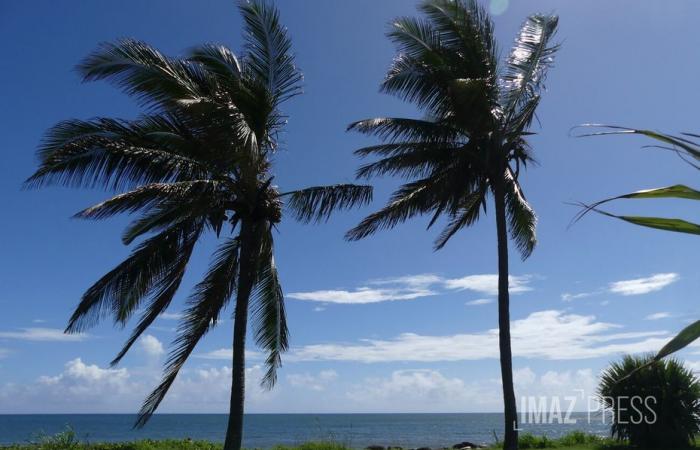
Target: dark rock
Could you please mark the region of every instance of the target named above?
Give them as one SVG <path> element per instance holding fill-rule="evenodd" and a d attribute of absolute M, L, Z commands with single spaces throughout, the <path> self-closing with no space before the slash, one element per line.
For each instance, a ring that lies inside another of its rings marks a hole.
<path fill-rule="evenodd" d="M 385 447 L 376 445 L 370 445 L 365 448 L 365 450 L 385 450 Z"/>
<path fill-rule="evenodd" d="M 456 450 L 473 449 L 480 448 L 482 447 L 477 444 L 475 444 L 468 441 L 464 441 L 464 442 L 459 443 L 452 446 L 452 449 Z"/>
<path fill-rule="evenodd" d="M 416 449 L 417 450 L 432 450 L 431 448 L 427 447 L 423 447 Z"/>

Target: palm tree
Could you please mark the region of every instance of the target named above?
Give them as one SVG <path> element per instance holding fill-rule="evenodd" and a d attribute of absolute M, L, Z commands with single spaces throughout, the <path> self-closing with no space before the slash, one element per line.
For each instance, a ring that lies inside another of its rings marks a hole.
<path fill-rule="evenodd" d="M 409 181 L 395 191 L 385 207 L 367 217 L 346 235 L 349 240 L 363 239 L 381 229 L 390 228 L 417 215 L 431 214 L 429 229 L 442 216 L 448 217 L 448 223 L 435 242 L 435 249 L 441 249 L 456 232 L 475 223 L 485 209 L 489 195 L 493 195 L 497 229 L 498 256 L 499 342 L 505 413 L 505 449 L 517 448 L 517 421 L 511 357 L 508 281 L 508 233 L 523 257 L 527 259 L 535 245 L 536 216 L 526 200 L 519 183 L 520 169 L 533 159 L 526 139 L 539 102 L 544 79 L 558 46 L 549 44 L 559 22 L 556 16 L 533 15 L 526 20 L 504 65 L 499 70 L 491 20 L 475 0 L 426 0 L 418 6 L 425 18 L 398 18 L 392 24 L 387 36 L 396 44 L 398 52 L 381 86 L 381 91 L 416 104 L 425 115 L 423 119 L 395 118 L 378 118 L 363 120 L 350 125 L 348 129 L 379 138 L 383 143 L 357 150 L 356 154 L 362 157 L 375 156 L 381 159 L 362 166 L 357 173 L 359 178 L 398 174 Z"/>
<path fill-rule="evenodd" d="M 224 449 L 228 450 L 241 448 L 244 400 L 245 344 L 250 309 L 254 341 L 267 352 L 264 387 L 272 388 L 288 341 L 283 295 L 274 261 L 273 228 L 281 221 L 284 204 L 297 219 L 305 222 L 326 220 L 334 210 L 371 201 L 371 187 L 352 185 L 316 187 L 281 193 L 273 183 L 272 169 L 278 136 L 286 121 L 279 108 L 285 101 L 300 93 L 301 75 L 294 64 L 290 40 L 276 10 L 262 0 L 239 4 L 245 25 L 245 53 L 241 59 L 224 46 L 209 44 L 193 48 L 185 58 L 167 57 L 149 45 L 131 39 L 103 45 L 77 67 L 84 81 L 107 79 L 140 102 L 146 112 L 135 120 L 105 118 L 63 121 L 49 130 L 39 150 L 40 167 L 26 182 L 28 188 L 54 184 L 76 187 L 100 187 L 121 193 L 78 213 L 77 218 L 104 219 L 120 213 L 140 214 L 125 230 L 121 240 L 127 245 L 148 234 L 152 235 L 139 243 L 130 256 L 85 291 L 66 328 L 67 333 L 81 332 L 108 315 L 121 327 L 138 311 L 143 311 L 128 340 L 111 364 L 116 365 L 154 320 L 167 309 L 178 289 L 197 241 L 206 233 L 225 234 L 205 275 L 190 294 L 165 366 L 163 380 L 145 400 L 136 423 L 142 427 L 156 410 L 200 339 L 213 327 L 235 294 L 233 341 L 231 407 Z"/>

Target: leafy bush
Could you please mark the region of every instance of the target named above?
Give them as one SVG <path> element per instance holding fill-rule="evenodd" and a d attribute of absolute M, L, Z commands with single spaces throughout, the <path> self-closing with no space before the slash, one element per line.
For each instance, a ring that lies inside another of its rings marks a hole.
<path fill-rule="evenodd" d="M 556 446 L 555 441 L 549 439 L 545 436 L 535 436 L 528 433 L 524 433 L 519 436 L 518 442 L 519 448 L 524 449 L 537 449 L 552 448 Z"/>
<path fill-rule="evenodd" d="M 674 359 L 655 362 L 653 356 L 634 357 L 626 356 L 619 362 L 614 363 L 602 374 L 599 391 L 603 405 L 613 413 L 611 429 L 611 435 L 620 441 L 626 441 L 635 446 L 642 448 L 688 448 L 694 441 L 694 436 L 700 432 L 700 383 L 691 370 L 684 367 L 682 363 Z"/>

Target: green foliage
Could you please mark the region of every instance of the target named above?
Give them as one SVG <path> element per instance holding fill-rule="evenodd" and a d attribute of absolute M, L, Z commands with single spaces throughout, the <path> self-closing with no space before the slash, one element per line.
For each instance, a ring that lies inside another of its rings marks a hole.
<path fill-rule="evenodd" d="M 641 448 L 685 448 L 691 446 L 696 434 L 700 433 L 700 382 L 689 369 L 685 368 L 680 361 L 673 359 L 658 361 L 652 355 L 640 357 L 626 356 L 621 361 L 613 363 L 602 375 L 599 390 L 604 406 L 614 412 L 611 434 L 619 441 L 627 441 Z M 642 398 L 641 402 L 633 403 L 633 397 Z"/>
<path fill-rule="evenodd" d="M 555 441 L 550 439 L 545 436 L 535 436 L 529 433 L 525 433 L 519 436 L 518 443 L 519 448 L 524 449 L 534 449 L 551 448 L 555 447 Z"/>
<path fill-rule="evenodd" d="M 381 117 L 359 121 L 350 125 L 348 129 L 381 139 L 381 144 L 359 149 L 355 153 L 362 157 L 376 156 L 378 160 L 363 165 L 357 172 L 359 179 L 387 175 L 400 176 L 409 181 L 395 191 L 385 207 L 367 217 L 345 236 L 351 240 L 361 239 L 383 229 L 391 228 L 415 216 L 431 215 L 429 228 L 441 217 L 447 218 L 447 224 L 434 243 L 436 249 L 442 248 L 458 231 L 475 224 L 486 209 L 487 197 L 498 190 L 505 200 L 511 237 L 523 258 L 528 258 L 535 246 L 536 215 L 526 200 L 519 183 L 520 168 L 532 160 L 526 139 L 554 55 L 559 46 L 551 43 L 559 21 L 556 16 L 533 15 L 526 19 L 509 55 L 499 68 L 492 21 L 476 0 L 424 0 L 418 5 L 425 18 L 398 18 L 392 22 L 388 37 L 397 47 L 397 54 L 381 86 L 381 91 L 415 104 L 424 115 L 423 119 Z"/>
<path fill-rule="evenodd" d="M 585 433 L 581 431 L 575 431 L 568 434 L 557 440 L 558 446 L 572 446 L 588 444 L 601 444 L 605 442 L 605 439 L 599 436 Z"/>
<path fill-rule="evenodd" d="M 518 445 L 520 449 L 536 449 L 553 448 L 573 450 L 588 450 L 619 449 L 619 442 L 595 435 L 582 432 L 583 431 L 574 431 L 559 438 L 549 438 L 545 436 L 538 436 L 528 433 L 524 433 L 519 436 Z M 502 443 L 496 439 L 496 443 L 489 448 L 496 450 L 502 448 Z"/>
<path fill-rule="evenodd" d="M 129 38 L 103 44 L 76 67 L 84 81 L 106 80 L 136 100 L 145 110 L 137 119 L 98 118 L 86 121 L 74 119 L 61 122 L 47 131 L 38 151 L 39 167 L 24 185 L 32 189 L 52 184 L 116 191 L 117 195 L 76 214 L 81 219 L 100 220 L 120 214 L 137 215 L 121 236 L 125 246 L 141 239 L 129 257 L 93 284 L 84 294 L 70 319 L 66 332 L 79 333 L 110 316 L 120 328 L 140 313 L 137 325 L 111 364 L 116 365 L 155 320 L 166 311 L 178 291 L 197 242 L 210 231 L 218 238 L 225 226 L 232 236 L 219 245 L 206 276 L 190 295 L 159 384 L 144 402 L 136 425 L 142 426 L 157 408 L 195 347 L 214 325 L 237 291 L 236 281 L 244 272 L 253 280 L 252 327 L 257 344 L 268 354 L 264 387 L 272 388 L 288 339 L 283 298 L 273 254 L 272 229 L 282 220 L 283 196 L 272 183 L 272 160 L 287 119 L 280 110 L 283 103 L 301 92 L 301 72 L 296 68 L 290 39 L 275 7 L 265 0 L 240 1 L 239 6 L 245 25 L 245 51 L 239 57 L 222 45 L 200 45 L 181 58 L 168 56 L 146 43 Z M 338 185 L 292 191 L 288 209 L 301 221 L 326 219 L 335 211 L 371 201 L 370 186 Z M 261 231 L 249 245 L 252 257 L 240 262 L 242 224 Z M 247 305 L 250 289 L 246 289 L 242 303 Z"/>

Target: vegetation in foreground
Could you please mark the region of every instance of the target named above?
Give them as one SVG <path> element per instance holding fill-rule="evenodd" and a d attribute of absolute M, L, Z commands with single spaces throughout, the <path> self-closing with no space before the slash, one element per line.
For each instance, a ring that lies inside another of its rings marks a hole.
<path fill-rule="evenodd" d="M 603 373 L 599 389 L 599 393 L 606 408 L 614 412 L 617 421 L 612 425 L 611 432 L 619 441 L 628 441 L 637 448 L 688 448 L 700 431 L 700 380 L 678 360 L 672 359 L 657 361 L 654 355 L 626 356 L 619 362 L 615 362 Z"/>
<path fill-rule="evenodd" d="M 129 442 L 109 443 L 94 443 L 80 442 L 73 430 L 69 429 L 53 436 L 44 436 L 31 443 L 6 446 L 0 446 L 4 450 L 186 450 L 223 450 L 223 444 L 206 441 L 178 440 L 145 440 Z M 527 433 L 519 436 L 518 444 L 520 449 L 543 449 L 548 448 L 572 450 L 620 450 L 636 448 L 626 443 L 578 431 L 574 431 L 558 439 L 552 439 L 545 436 L 535 436 Z M 351 450 L 350 446 L 335 442 L 309 442 L 294 446 L 276 446 L 271 450 Z M 493 450 L 502 448 L 502 443 L 498 442 L 486 450 Z M 386 450 L 399 450 L 399 447 L 391 447 Z M 674 450 L 672 447 L 665 450 Z"/>

